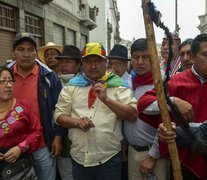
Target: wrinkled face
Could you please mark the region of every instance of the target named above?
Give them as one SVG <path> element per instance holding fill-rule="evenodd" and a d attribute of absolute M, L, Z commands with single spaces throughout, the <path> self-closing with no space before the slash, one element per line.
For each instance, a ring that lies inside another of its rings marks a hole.
<path fill-rule="evenodd" d="M 5 70 L 1 72 L 0 77 L 0 101 L 7 101 L 12 98 L 13 90 L 13 83 L 12 78 L 9 72 L 10 71 Z"/>
<path fill-rule="evenodd" d="M 82 60 L 84 72 L 86 76 L 90 79 L 94 81 L 96 81 L 105 75 L 106 71 L 107 60 L 99 56 L 95 55 L 90 55 L 86 57 Z"/>
<path fill-rule="evenodd" d="M 59 60 L 60 62 L 61 75 L 62 74 L 76 74 L 78 71 L 80 67 L 80 63 L 77 63 L 75 59 L 74 59 L 63 58 Z"/>
<path fill-rule="evenodd" d="M 186 70 L 192 67 L 193 63 L 193 61 L 190 54 L 191 54 L 190 51 L 191 45 L 189 44 L 187 44 L 181 48 L 180 51 L 180 55 L 181 65 L 184 71 L 185 70 Z"/>
<path fill-rule="evenodd" d="M 17 63 L 17 67 L 23 69 L 32 69 L 34 67 L 35 63 L 36 53 L 37 53 L 35 48 L 32 42 L 28 41 L 24 41 L 20 43 L 19 43 L 13 51 L 12 49 L 12 54 L 13 58 L 16 62 Z"/>
<path fill-rule="evenodd" d="M 198 53 L 194 56 L 193 54 L 192 56 L 194 63 L 194 67 L 197 73 L 201 76 L 206 80 L 207 80 L 207 42 L 202 42 L 201 41 L 200 46 Z"/>
<path fill-rule="evenodd" d="M 56 49 L 47 49 L 49 50 L 45 51 L 44 55 L 45 59 L 45 62 L 48 67 L 52 69 L 57 66 L 59 65 L 59 61 L 56 59 L 54 58 L 58 56 L 59 56 L 59 55 Z"/>
<path fill-rule="evenodd" d="M 111 71 L 115 74 L 116 74 L 121 77 L 126 71 L 127 69 L 128 62 L 127 60 L 117 59 L 110 58 L 109 60 L 108 67 L 109 71 Z"/>
<path fill-rule="evenodd" d="M 148 50 L 143 50 L 145 51 L 137 51 L 133 52 L 132 57 L 132 66 L 135 72 L 139 75 L 144 75 L 150 72 L 151 72 L 152 68 L 151 70 L 150 57 Z"/>

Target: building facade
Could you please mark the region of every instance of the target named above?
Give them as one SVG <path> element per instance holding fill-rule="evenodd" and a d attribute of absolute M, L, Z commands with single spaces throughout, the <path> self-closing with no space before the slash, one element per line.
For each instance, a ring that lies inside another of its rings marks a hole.
<path fill-rule="evenodd" d="M 80 48 L 88 42 L 89 38 L 89 31 L 97 27 L 96 22 L 96 9 L 90 7 L 87 0 L 20 0 L 0 0 L 0 64 L 4 64 L 7 59 L 12 59 L 11 54 L 13 39 L 17 33 L 25 32 L 32 33 L 35 37 L 37 41 L 38 47 L 45 45 L 48 42 L 52 42 L 58 45 L 63 45 L 68 44 L 75 45 Z"/>
<path fill-rule="evenodd" d="M 207 33 L 207 0 L 205 0 L 205 14 L 200 16 L 199 15 L 200 22 L 200 26 L 199 24 L 198 28 L 200 31 L 200 33 Z"/>
<path fill-rule="evenodd" d="M 119 28 L 120 14 L 117 7 L 117 1 L 115 0 L 89 0 L 89 3 L 92 8 L 93 6 L 95 10 L 96 8 L 96 20 L 97 28 L 94 29 L 89 32 L 90 36 L 89 37 L 89 42 L 97 42 L 102 43 L 105 48 L 108 54 L 110 51 L 114 44 L 116 44 L 120 43 L 121 40 L 120 35 Z"/>

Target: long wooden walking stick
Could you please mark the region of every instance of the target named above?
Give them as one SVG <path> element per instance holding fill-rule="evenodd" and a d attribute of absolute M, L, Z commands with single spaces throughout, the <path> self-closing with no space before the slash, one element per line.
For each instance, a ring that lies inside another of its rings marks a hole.
<path fill-rule="evenodd" d="M 163 84 L 161 76 L 159 63 L 158 60 L 157 52 L 154 32 L 153 25 L 149 12 L 148 5 L 147 3 L 151 0 L 142 0 L 143 12 L 145 26 L 149 52 L 150 52 L 150 57 L 151 61 L 152 71 L 156 93 L 158 104 L 160 110 L 163 123 L 168 130 L 172 130 L 171 125 L 171 121 L 169 113 L 167 107 L 164 91 Z M 177 148 L 176 143 L 171 143 L 167 145 L 169 146 L 168 147 L 171 159 L 173 170 L 174 179 L 177 180 L 183 180 L 182 175 L 180 163 Z"/>

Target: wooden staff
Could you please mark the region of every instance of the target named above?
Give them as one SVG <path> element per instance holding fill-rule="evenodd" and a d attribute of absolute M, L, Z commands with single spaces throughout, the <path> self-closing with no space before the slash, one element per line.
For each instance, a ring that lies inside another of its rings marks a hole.
<path fill-rule="evenodd" d="M 153 25 L 149 12 L 148 6 L 147 3 L 151 0 L 142 0 L 143 12 L 144 19 L 146 32 L 147 39 L 149 52 L 150 52 L 150 58 L 154 83 L 158 104 L 160 110 L 163 123 L 168 130 L 172 130 L 171 125 L 171 121 L 166 103 L 162 79 L 161 77 L 160 68 L 158 60 L 155 38 L 154 32 Z M 171 143 L 167 145 L 169 146 L 168 147 L 171 159 L 173 170 L 174 179 L 177 180 L 183 180 L 182 175 L 180 163 L 177 148 L 176 143 Z"/>

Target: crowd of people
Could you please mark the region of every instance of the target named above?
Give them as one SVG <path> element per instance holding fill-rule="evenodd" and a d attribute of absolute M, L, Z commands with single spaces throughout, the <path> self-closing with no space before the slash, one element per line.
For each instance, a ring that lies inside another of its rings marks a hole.
<path fill-rule="evenodd" d="M 63 180 L 166 180 L 173 179 L 172 167 L 167 146 L 168 143 L 177 142 L 182 172 L 184 180 L 207 179 L 207 163 L 204 157 L 193 149 L 192 141 L 174 121 L 171 108 L 168 106 L 172 122 L 172 130 L 167 130 L 162 121 L 154 87 L 150 55 L 146 38 L 140 38 L 134 41 L 130 48 L 130 59 L 127 47 L 116 43 L 107 56 L 105 49 L 101 43 L 87 43 L 82 50 L 73 45 L 60 46 L 50 42 L 45 46 L 37 48 L 36 39 L 30 33 L 21 33 L 16 36 L 13 42 L 12 55 L 12 62 L 0 66 L 0 179 Z M 207 139 L 206 126 L 207 114 L 206 110 L 207 70 L 207 34 L 200 34 L 194 39 L 187 39 L 182 42 L 177 33 L 172 33 L 173 45 L 172 43 L 173 58 L 169 59 L 169 38 L 164 36 L 161 47 L 161 55 L 163 59 L 160 68 L 162 79 L 166 78 L 165 72 L 168 60 L 170 64 L 169 96 L 173 103 L 180 113 L 185 122 L 189 124 L 192 132 L 200 137 L 205 143 Z M 129 61 L 132 67 L 129 71 Z"/>

